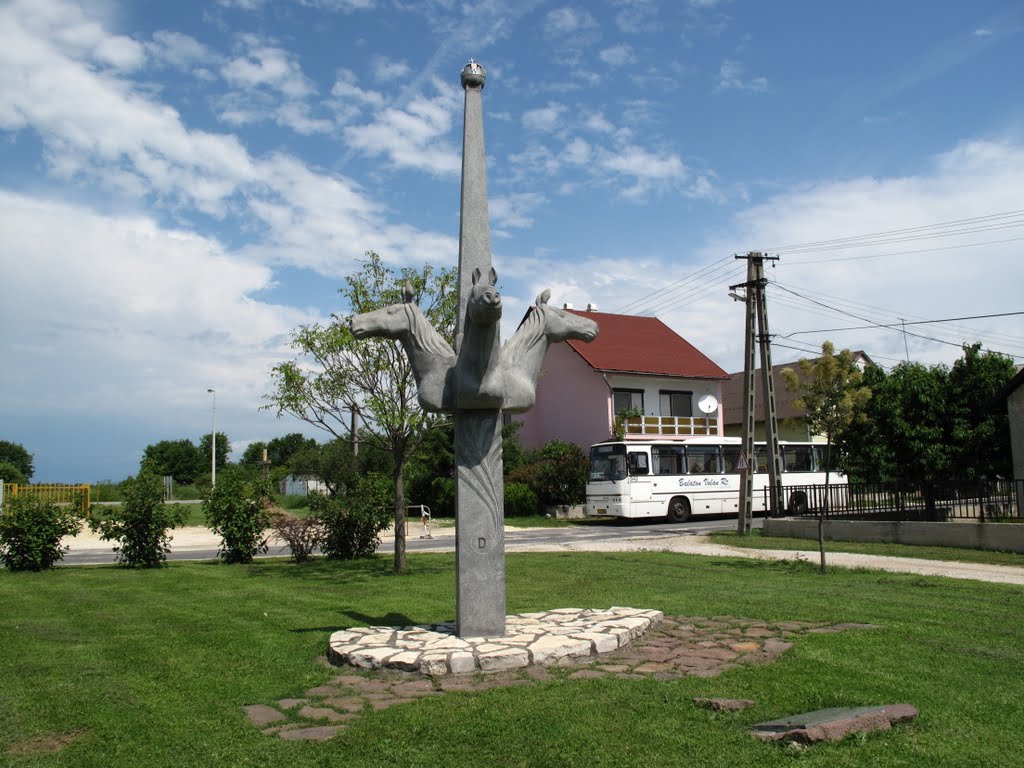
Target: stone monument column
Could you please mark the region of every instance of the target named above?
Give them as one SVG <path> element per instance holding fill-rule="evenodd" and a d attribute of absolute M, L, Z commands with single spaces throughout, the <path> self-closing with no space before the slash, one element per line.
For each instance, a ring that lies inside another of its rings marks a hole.
<path fill-rule="evenodd" d="M 472 59 L 460 73 L 465 99 L 459 260 L 459 308 L 456 327 L 457 391 L 454 415 L 456 476 L 457 634 L 461 637 L 504 635 L 506 616 L 503 515 L 503 468 L 501 442 L 500 380 L 497 401 L 491 392 L 485 392 L 480 380 L 465 376 L 465 369 L 474 366 L 496 370 L 499 344 L 497 320 L 492 318 L 486 328 L 486 345 L 481 349 L 475 339 L 464 345 L 467 332 L 473 333 L 470 300 L 479 279 L 493 280 L 492 274 L 482 114 L 482 94 L 486 71 Z M 467 386 L 467 378 L 482 386 Z"/>

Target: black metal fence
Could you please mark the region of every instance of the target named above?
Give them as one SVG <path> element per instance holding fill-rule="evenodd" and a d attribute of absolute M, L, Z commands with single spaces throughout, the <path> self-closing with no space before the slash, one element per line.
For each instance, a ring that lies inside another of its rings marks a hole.
<path fill-rule="evenodd" d="M 1004 480 L 954 483 L 950 482 L 914 485 L 905 483 L 856 483 L 829 486 L 827 510 L 825 504 L 826 490 L 824 485 L 789 485 L 776 489 L 780 503 L 770 505 L 771 490 L 765 487 L 765 508 L 773 507 L 772 515 L 817 516 L 825 509 L 828 519 L 858 519 L 916 521 L 972 520 L 979 521 L 1020 518 L 1024 509 L 1024 480 Z"/>

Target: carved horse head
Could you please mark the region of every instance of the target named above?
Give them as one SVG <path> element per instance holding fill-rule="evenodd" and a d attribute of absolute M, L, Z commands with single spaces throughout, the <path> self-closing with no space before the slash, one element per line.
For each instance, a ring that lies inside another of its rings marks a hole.
<path fill-rule="evenodd" d="M 505 410 L 512 412 L 521 412 L 532 407 L 535 401 L 535 393 L 545 354 L 550 344 L 570 339 L 592 342 L 598 334 L 598 326 L 593 320 L 547 305 L 551 290 L 546 290 L 537 297 L 536 305 L 531 308 L 517 330 L 501 350 L 502 366 L 506 373 L 506 394 Z"/>
<path fill-rule="evenodd" d="M 350 317 L 349 328 L 356 339 L 379 337 L 399 340 L 409 359 L 418 388 L 418 399 L 425 410 L 433 412 L 452 410 L 452 398 L 447 380 L 455 362 L 455 355 L 450 345 L 433 327 L 414 301 L 415 295 L 412 287 L 407 281 L 403 287 L 404 302 Z"/>
<path fill-rule="evenodd" d="M 496 271 L 491 267 L 487 279 L 481 281 L 482 273 L 479 268 L 474 269 L 472 276 L 472 286 L 468 299 L 466 312 L 468 321 L 477 324 L 494 324 L 501 318 L 502 310 L 502 302 L 501 295 L 495 287 L 497 279 Z"/>
<path fill-rule="evenodd" d="M 579 340 L 589 343 L 595 339 L 598 333 L 598 325 L 592 320 L 556 307 L 548 305 L 551 292 L 547 289 L 537 297 L 535 306 L 532 310 L 540 313 L 542 320 L 543 332 L 549 343 L 561 342 L 568 339 Z"/>

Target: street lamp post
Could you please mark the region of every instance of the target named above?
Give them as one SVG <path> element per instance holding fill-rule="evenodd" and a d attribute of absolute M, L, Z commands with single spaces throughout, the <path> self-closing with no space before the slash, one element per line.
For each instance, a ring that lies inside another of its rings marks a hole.
<path fill-rule="evenodd" d="M 215 487 L 216 481 L 216 390 L 211 388 L 207 390 L 213 397 L 211 425 L 211 485 Z"/>

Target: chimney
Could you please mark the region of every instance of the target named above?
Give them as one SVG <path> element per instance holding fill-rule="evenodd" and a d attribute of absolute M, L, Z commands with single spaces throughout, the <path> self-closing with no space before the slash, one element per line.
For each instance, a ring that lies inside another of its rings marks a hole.
<path fill-rule="evenodd" d="M 574 307 L 572 303 L 563 303 L 563 309 L 567 309 L 568 310 L 574 309 Z"/>
<path fill-rule="evenodd" d="M 595 312 L 598 311 L 598 307 L 596 304 L 592 303 L 588 303 L 587 306 L 587 311 L 591 312 Z"/>

